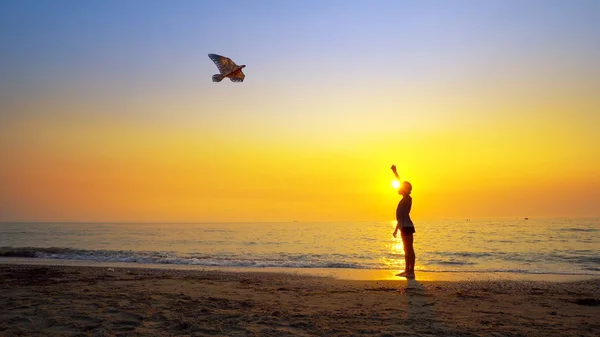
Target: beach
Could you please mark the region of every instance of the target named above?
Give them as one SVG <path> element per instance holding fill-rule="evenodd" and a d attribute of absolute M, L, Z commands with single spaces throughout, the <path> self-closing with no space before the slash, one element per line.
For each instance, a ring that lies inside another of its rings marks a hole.
<path fill-rule="evenodd" d="M 227 272 L 211 270 L 180 270 L 135 268 L 0 264 L 0 335 L 5 336 L 323 336 L 406 336 L 597 336 L 600 332 L 600 279 L 566 282 L 498 280 L 450 282 L 413 280 L 348 280 L 287 273 L 249 272 Z"/>

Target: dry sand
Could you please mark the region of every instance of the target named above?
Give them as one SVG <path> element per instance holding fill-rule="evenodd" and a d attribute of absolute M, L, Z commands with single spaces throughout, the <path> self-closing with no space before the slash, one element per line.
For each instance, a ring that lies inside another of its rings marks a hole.
<path fill-rule="evenodd" d="M 569 283 L 514 281 L 444 282 L 399 281 L 355 281 L 287 274 L 142 269 L 59 266 L 0 265 L 0 336 L 38 336 L 59 335 L 82 336 L 398 336 L 600 336 L 600 279 Z"/>

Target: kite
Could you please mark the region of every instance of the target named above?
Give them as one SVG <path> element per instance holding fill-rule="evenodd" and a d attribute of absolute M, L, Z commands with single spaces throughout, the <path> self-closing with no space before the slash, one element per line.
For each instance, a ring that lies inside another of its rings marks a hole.
<path fill-rule="evenodd" d="M 225 78 L 229 78 L 233 82 L 243 82 L 245 75 L 242 70 L 246 65 L 237 65 L 230 59 L 226 57 L 215 54 L 208 54 L 209 58 L 214 62 L 221 74 L 216 74 L 212 76 L 213 82 L 220 82 Z"/>

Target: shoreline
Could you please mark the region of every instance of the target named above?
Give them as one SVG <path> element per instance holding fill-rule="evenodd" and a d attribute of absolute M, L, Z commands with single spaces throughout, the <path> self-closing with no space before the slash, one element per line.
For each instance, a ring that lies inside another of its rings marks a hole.
<path fill-rule="evenodd" d="M 277 273 L 325 277 L 344 280 L 372 281 L 389 280 L 402 280 L 405 278 L 397 277 L 398 270 L 353 269 L 345 268 L 285 268 L 251 267 L 204 266 L 169 264 L 147 264 L 131 262 L 109 262 L 82 260 L 48 259 L 15 257 L 0 257 L 0 265 L 25 265 L 58 266 L 93 267 L 106 268 L 129 268 L 171 270 L 212 271 L 247 273 Z M 443 271 L 439 272 L 423 271 L 416 270 L 416 281 L 451 281 L 455 282 L 474 281 L 490 281 L 499 280 L 532 281 L 569 282 L 600 279 L 600 275 L 578 274 L 519 273 L 515 272 L 490 272 L 456 271 L 451 272 Z"/>
<path fill-rule="evenodd" d="M 439 335 L 448 336 L 515 335 L 540 336 L 597 336 L 600 332 L 600 279 L 572 282 L 520 281 L 506 280 L 471 281 L 459 282 L 406 280 L 345 280 L 318 276 L 263 272 L 232 272 L 208 270 L 189 270 L 10 264 L 0 264 L 0 304 L 4 310 L 0 311 L 0 335 L 25 335 L 48 336 L 58 335 L 143 336 L 185 335 L 196 336 L 343 336 L 362 335 L 384 337 L 400 335 L 423 336 Z"/>

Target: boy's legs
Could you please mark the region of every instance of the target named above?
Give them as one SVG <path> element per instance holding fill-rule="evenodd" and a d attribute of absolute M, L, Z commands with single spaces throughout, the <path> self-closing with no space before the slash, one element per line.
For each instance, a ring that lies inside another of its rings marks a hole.
<path fill-rule="evenodd" d="M 415 258 L 415 254 L 413 244 L 413 234 L 408 234 L 402 236 L 405 254 L 406 268 L 406 272 L 409 273 L 414 274 Z"/>

